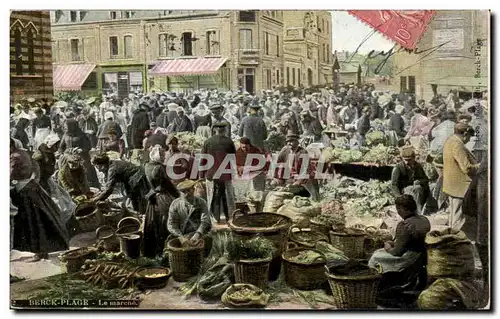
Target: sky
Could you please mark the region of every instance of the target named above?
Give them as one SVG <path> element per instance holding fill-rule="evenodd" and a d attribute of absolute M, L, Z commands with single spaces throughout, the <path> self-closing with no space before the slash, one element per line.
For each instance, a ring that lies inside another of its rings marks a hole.
<path fill-rule="evenodd" d="M 366 36 L 372 33 L 373 29 L 345 11 L 332 11 L 332 50 L 354 52 Z M 359 53 L 368 53 L 372 50 L 381 50 L 388 51 L 393 47 L 394 43 L 388 40 L 378 32 L 375 32 L 358 50 Z"/>

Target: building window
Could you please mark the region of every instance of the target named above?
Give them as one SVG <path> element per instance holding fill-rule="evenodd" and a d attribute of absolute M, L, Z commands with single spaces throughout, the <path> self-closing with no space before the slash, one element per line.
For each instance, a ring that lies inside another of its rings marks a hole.
<path fill-rule="evenodd" d="M 56 10 L 55 13 L 55 21 L 56 23 L 59 22 L 60 18 L 64 15 L 63 14 L 62 10 Z"/>
<path fill-rule="evenodd" d="M 310 46 L 307 46 L 307 57 L 308 59 L 312 59 L 312 50 Z"/>
<path fill-rule="evenodd" d="M 298 79 L 297 83 L 297 86 L 300 86 L 301 84 L 301 69 L 298 69 L 297 76 L 297 81 Z"/>
<path fill-rule="evenodd" d="M 255 93 L 254 92 L 255 79 L 254 78 L 254 69 L 248 68 L 244 69 L 238 69 L 238 76 L 237 74 L 238 86 L 240 87 L 245 91 L 249 92 L 251 94 Z"/>
<path fill-rule="evenodd" d="M 254 11 L 239 11 L 239 21 L 242 22 L 255 22 L 256 20 L 256 12 Z"/>
<path fill-rule="evenodd" d="M 401 93 L 405 93 L 407 90 L 407 80 L 406 76 L 401 76 L 400 79 L 400 91 Z"/>
<path fill-rule="evenodd" d="M 34 64 L 35 64 L 34 57 L 34 38 L 33 31 L 30 29 L 27 34 L 28 55 L 28 66 L 29 74 L 33 74 L 35 73 Z"/>
<path fill-rule="evenodd" d="M 269 33 L 265 32 L 264 33 L 264 38 L 265 54 L 268 55 L 269 55 Z"/>
<path fill-rule="evenodd" d="M 250 50 L 254 48 L 253 47 L 252 42 L 253 44 L 252 35 L 252 30 L 250 29 L 241 29 L 239 33 L 240 35 L 240 49 Z"/>
<path fill-rule="evenodd" d="M 280 38 L 278 34 L 276 37 L 276 56 L 279 57 L 280 55 Z"/>
<path fill-rule="evenodd" d="M 115 11 L 110 11 L 110 19 L 113 20 L 117 19 L 117 12 Z"/>
<path fill-rule="evenodd" d="M 171 14 L 173 11 L 174 10 L 164 10 L 163 13 L 164 16 Z"/>
<path fill-rule="evenodd" d="M 191 32 L 184 32 L 182 35 L 183 52 L 183 55 L 186 56 L 192 56 L 193 54 L 193 48 L 192 41 L 193 41 Z"/>
<path fill-rule="evenodd" d="M 288 66 L 286 69 L 286 85 L 290 85 L 290 79 L 289 81 L 290 75 L 290 69 Z"/>
<path fill-rule="evenodd" d="M 296 69 L 294 68 L 292 68 L 292 82 L 294 87 L 296 84 L 296 76 L 295 78 L 296 73 Z"/>
<path fill-rule="evenodd" d="M 161 33 L 163 34 L 159 34 L 159 57 L 167 57 L 168 55 L 169 48 L 168 43 L 168 35 L 165 33 Z"/>
<path fill-rule="evenodd" d="M 133 11 L 124 11 L 124 14 L 125 18 L 133 18 L 135 16 L 135 12 Z"/>
<path fill-rule="evenodd" d="M 110 50 L 110 55 L 111 57 L 115 57 L 118 56 L 119 52 L 118 47 L 118 37 L 114 36 L 113 36 L 109 38 Z"/>
<path fill-rule="evenodd" d="M 22 55 L 21 42 L 21 31 L 18 27 L 15 31 L 14 35 L 15 41 L 15 51 L 16 57 L 15 55 L 16 61 L 16 74 L 18 75 L 22 75 L 23 73 Z"/>
<path fill-rule="evenodd" d="M 327 46 L 327 63 L 330 63 L 330 59 L 331 55 L 330 45 L 328 43 Z"/>
<path fill-rule="evenodd" d="M 280 84 L 280 70 L 276 70 L 276 81 L 279 86 Z"/>
<path fill-rule="evenodd" d="M 265 71 L 266 77 L 265 75 L 266 83 L 266 88 L 269 89 L 272 87 L 272 78 L 271 71 L 270 69 L 266 69 Z"/>
<path fill-rule="evenodd" d="M 70 41 L 71 49 L 71 53 L 72 61 L 80 61 L 79 44 L 79 39 L 71 39 Z"/>
<path fill-rule="evenodd" d="M 125 58 L 129 58 L 133 57 L 133 51 L 132 36 L 128 35 L 124 37 L 124 52 Z"/>
<path fill-rule="evenodd" d="M 84 18 L 86 14 L 86 11 L 79 11 L 79 21 L 83 21 Z"/>
<path fill-rule="evenodd" d="M 219 53 L 219 43 L 217 35 L 217 32 L 213 30 L 209 31 L 207 31 L 206 36 L 207 41 L 206 46 L 207 47 L 206 52 L 207 55 L 218 55 Z"/>
<path fill-rule="evenodd" d="M 71 22 L 75 22 L 77 21 L 77 17 L 78 15 L 77 11 L 70 11 L 70 20 Z"/>
<path fill-rule="evenodd" d="M 416 81 L 415 76 L 408 76 L 408 93 L 410 93 L 414 94 L 416 90 Z"/>

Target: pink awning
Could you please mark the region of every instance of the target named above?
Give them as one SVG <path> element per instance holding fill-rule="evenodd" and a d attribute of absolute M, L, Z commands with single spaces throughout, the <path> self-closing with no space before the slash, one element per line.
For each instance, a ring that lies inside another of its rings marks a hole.
<path fill-rule="evenodd" d="M 87 78 L 96 66 L 95 64 L 70 64 L 66 65 L 53 65 L 53 82 L 54 90 L 59 91 L 79 91 Z"/>
<path fill-rule="evenodd" d="M 188 58 L 162 61 L 157 63 L 149 72 L 150 75 L 179 76 L 180 75 L 204 75 L 213 74 L 217 72 L 224 64 L 227 60 L 227 58 L 204 58 L 196 58 L 192 59 Z"/>

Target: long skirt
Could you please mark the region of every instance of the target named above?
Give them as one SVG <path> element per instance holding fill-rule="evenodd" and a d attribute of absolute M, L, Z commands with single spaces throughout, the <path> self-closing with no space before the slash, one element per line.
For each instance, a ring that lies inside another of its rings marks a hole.
<path fill-rule="evenodd" d="M 169 194 L 159 193 L 155 195 L 153 200 L 149 200 L 147 205 L 145 217 L 143 253 L 145 257 L 153 258 L 159 255 L 163 252 L 165 240 L 168 238 L 169 234 L 167 227 L 168 214 L 170 205 L 174 199 Z"/>
<path fill-rule="evenodd" d="M 58 207 L 52 200 L 48 194 L 34 181 L 30 181 L 25 187 L 18 191 L 12 189 L 11 194 L 12 204 L 17 207 L 18 211 L 14 219 L 14 232 L 13 249 L 21 251 L 27 251 L 35 253 L 47 253 L 65 250 L 69 249 L 69 237 Z"/>
<path fill-rule="evenodd" d="M 198 135 L 207 138 L 211 137 L 211 130 L 209 126 L 199 126 L 196 131 L 196 135 Z"/>

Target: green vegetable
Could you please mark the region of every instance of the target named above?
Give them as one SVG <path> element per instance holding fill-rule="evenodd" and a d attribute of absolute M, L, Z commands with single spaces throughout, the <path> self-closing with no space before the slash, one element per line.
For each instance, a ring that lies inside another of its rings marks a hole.
<path fill-rule="evenodd" d="M 385 133 L 381 131 L 375 130 L 366 134 L 366 144 L 369 146 L 373 145 L 377 145 L 381 144 L 383 145 L 386 143 L 387 139 Z"/>
<path fill-rule="evenodd" d="M 271 258 L 275 252 L 276 248 L 274 244 L 268 239 L 259 237 L 254 238 L 249 240 L 243 240 L 235 241 L 230 244 L 228 248 L 229 252 L 229 260 L 233 261 L 244 260 L 260 259 Z"/>

